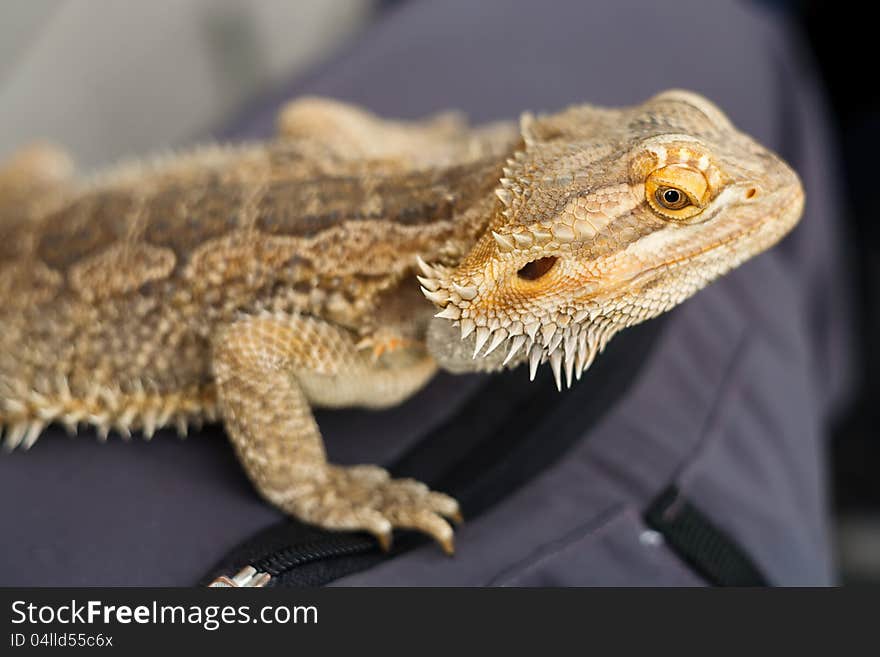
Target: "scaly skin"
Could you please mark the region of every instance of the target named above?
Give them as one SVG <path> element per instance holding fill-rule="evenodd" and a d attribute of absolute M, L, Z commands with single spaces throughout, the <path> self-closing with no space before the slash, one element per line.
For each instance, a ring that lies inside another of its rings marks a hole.
<path fill-rule="evenodd" d="M 280 113 L 280 137 L 268 143 L 206 149 L 152 164 L 126 166 L 90 181 L 71 182 L 63 155 L 45 147 L 15 157 L 0 173 L 0 420 L 7 448 L 32 445 L 48 422 L 95 425 L 103 437 L 111 430 L 126 434 L 221 419 L 248 475 L 264 498 L 302 520 L 330 529 L 371 531 L 386 548 L 396 527 L 428 532 L 451 554 L 454 534 L 447 520 L 460 518 L 457 502 L 412 480 L 393 480 L 378 466 L 339 467 L 328 463 L 311 407 L 389 406 L 419 391 L 437 369 L 471 371 L 549 362 L 559 384 L 577 379 L 616 331 L 666 311 L 730 269 L 778 241 L 799 219 L 804 198 L 798 178 L 781 160 L 735 129 L 713 104 L 688 92 L 666 92 L 638 106 L 619 109 L 579 106 L 545 117 L 524 116 L 518 131 L 512 123 L 470 128 L 455 114 L 412 123 L 385 121 L 352 107 L 322 99 L 301 99 Z"/>

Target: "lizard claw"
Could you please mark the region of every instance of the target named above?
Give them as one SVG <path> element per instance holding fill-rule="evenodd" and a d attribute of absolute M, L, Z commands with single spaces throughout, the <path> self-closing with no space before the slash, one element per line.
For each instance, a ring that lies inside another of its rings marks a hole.
<path fill-rule="evenodd" d="M 384 469 L 374 466 L 328 466 L 318 486 L 300 488 L 302 494 L 289 497 L 283 505 L 287 511 L 305 521 L 328 529 L 352 531 L 365 530 L 375 537 L 383 551 L 389 551 L 392 544 L 392 532 L 394 528 L 417 530 L 433 538 L 448 556 L 454 554 L 454 532 L 448 520 L 458 523 L 462 521 L 458 501 L 447 495 L 431 490 L 424 484 L 412 479 L 392 479 Z"/>
<path fill-rule="evenodd" d="M 379 532 L 373 533 L 379 544 L 381 550 L 386 553 L 389 552 L 392 546 L 393 539 L 391 530 L 385 532 Z"/>

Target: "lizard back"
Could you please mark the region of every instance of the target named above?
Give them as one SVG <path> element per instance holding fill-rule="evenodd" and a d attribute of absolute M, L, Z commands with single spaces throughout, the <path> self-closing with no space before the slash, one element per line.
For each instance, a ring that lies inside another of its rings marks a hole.
<path fill-rule="evenodd" d="M 413 166 L 399 159 L 352 160 L 309 140 L 281 140 L 237 148 L 211 148 L 162 163 L 124 167 L 55 198 L 37 199 L 27 220 L 0 223 L 0 368 L 0 396 L 18 409 L 23 398 L 68 396 L 76 401 L 88 396 L 146 394 L 192 398 L 193 411 L 211 404 L 210 337 L 213 327 L 243 312 L 280 311 L 314 315 L 354 330 L 365 328 L 365 319 L 383 294 L 393 291 L 412 268 L 416 254 L 448 261 L 465 252 L 487 220 L 503 157 L 491 154 L 444 166 Z"/>

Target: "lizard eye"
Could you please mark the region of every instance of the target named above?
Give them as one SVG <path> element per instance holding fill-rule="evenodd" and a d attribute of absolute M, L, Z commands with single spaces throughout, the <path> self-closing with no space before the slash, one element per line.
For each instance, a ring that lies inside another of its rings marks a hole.
<path fill-rule="evenodd" d="M 686 165 L 674 164 L 653 171 L 646 180 L 646 200 L 653 210 L 664 218 L 676 221 L 688 220 L 702 212 L 708 196 L 708 183 L 702 172 Z"/>
<path fill-rule="evenodd" d="M 679 210 L 690 204 L 690 201 L 684 192 L 673 187 L 659 187 L 655 193 L 655 197 L 658 203 L 665 208 L 671 210 Z"/>

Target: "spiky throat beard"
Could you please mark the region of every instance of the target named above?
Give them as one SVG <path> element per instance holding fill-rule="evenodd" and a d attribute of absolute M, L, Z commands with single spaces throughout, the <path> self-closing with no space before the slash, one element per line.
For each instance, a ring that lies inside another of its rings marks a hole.
<path fill-rule="evenodd" d="M 566 387 L 579 379 L 614 334 L 622 327 L 615 321 L 601 315 L 597 309 L 556 308 L 551 310 L 537 307 L 522 311 L 497 304 L 488 309 L 477 303 L 488 283 L 478 274 L 469 276 L 466 282 L 455 281 L 452 270 L 441 265 L 429 265 L 419 258 L 417 262 L 422 275 L 418 276 L 424 296 L 441 309 L 434 317 L 451 322 L 451 326 L 460 329 L 460 340 L 454 345 L 446 344 L 442 350 L 432 350 L 443 368 L 454 372 L 475 371 L 491 371 L 528 362 L 530 380 L 534 380 L 539 366 L 544 363 L 550 363 L 558 390 L 563 388 L 563 376 Z M 449 330 L 442 333 L 448 342 Z"/>

